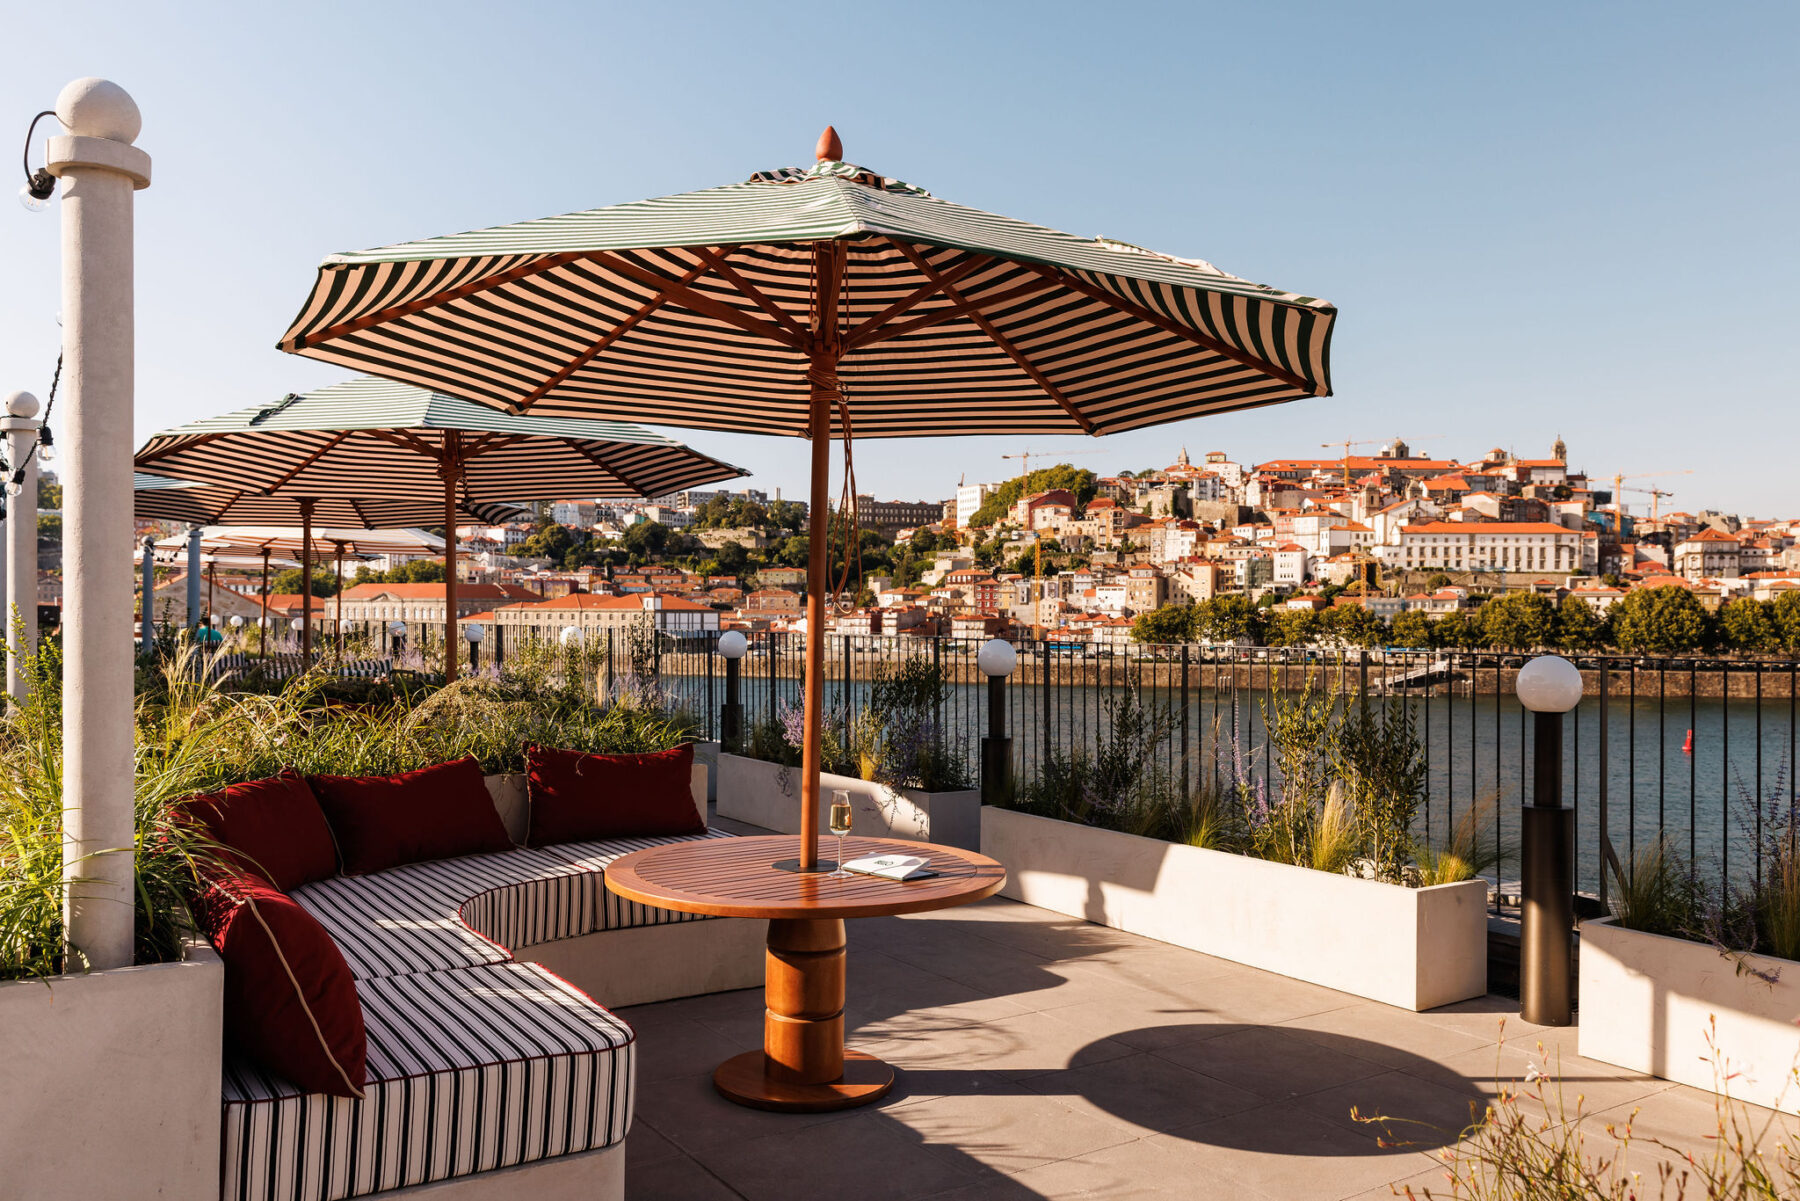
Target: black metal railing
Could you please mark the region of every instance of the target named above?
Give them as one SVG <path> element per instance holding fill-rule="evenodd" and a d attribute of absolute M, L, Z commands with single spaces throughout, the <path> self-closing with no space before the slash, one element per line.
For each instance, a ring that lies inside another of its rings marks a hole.
<path fill-rule="evenodd" d="M 1015 778 L 1027 787 L 1050 757 L 1109 738 L 1122 704 L 1137 705 L 1155 741 L 1144 763 L 1183 794 L 1226 782 L 1279 793 L 1281 771 L 1264 715 L 1310 683 L 1346 704 L 1410 704 L 1426 760 L 1427 786 L 1416 833 L 1423 842 L 1439 842 L 1472 806 L 1493 809 L 1490 836 L 1505 859 L 1495 883 L 1507 893 L 1516 888 L 1518 812 L 1530 785 L 1531 723 L 1513 693 L 1513 680 L 1530 655 L 1498 652 L 1273 648 L 1205 645 L 1107 645 L 1022 641 L 1006 691 Z M 1768 822 L 1787 822 L 1799 799 L 1793 766 L 1800 737 L 1800 661 L 1723 658 L 1657 658 L 1570 654 L 1588 684 L 1583 702 L 1565 719 L 1563 795 L 1578 813 L 1580 889 L 1604 895 L 1600 867 L 1608 841 L 1621 862 L 1662 837 L 1700 874 L 1717 883 L 1761 874 Z M 985 680 L 975 665 L 981 639 L 831 636 L 826 641 L 824 704 L 832 720 L 845 721 L 865 703 L 877 675 L 910 656 L 925 656 L 940 668 L 943 681 L 938 735 L 976 764 L 986 723 Z M 803 701 L 804 639 L 797 634 L 752 635 L 739 671 L 747 727 L 780 717 Z M 725 668 L 710 634 L 661 638 L 657 682 L 667 702 L 690 711 L 710 737 L 717 737 Z"/>
<path fill-rule="evenodd" d="M 1281 771 L 1264 715 L 1309 685 L 1332 693 L 1340 704 L 1410 704 L 1425 754 L 1427 787 L 1415 834 L 1435 844 L 1473 807 L 1493 808 L 1490 836 L 1501 853 L 1516 845 L 1519 807 L 1528 800 L 1532 728 L 1512 689 L 1527 654 L 1501 652 L 1274 648 L 1227 645 L 1115 645 L 1023 640 L 1004 694 L 1017 783 L 1028 788 L 1049 759 L 1108 739 L 1123 704 L 1135 705 L 1153 741 L 1142 763 L 1182 795 L 1228 783 L 1279 795 Z M 1587 682 L 1583 702 L 1564 720 L 1563 795 L 1577 812 L 1579 889 L 1605 896 L 1601 867 L 1609 844 L 1621 863 L 1660 837 L 1714 884 L 1761 877 L 1768 834 L 1787 831 L 1800 802 L 1794 767 L 1800 743 L 1800 661 L 1718 657 L 1659 658 L 1569 653 Z M 577 656 L 607 696 L 635 687 L 692 716 L 707 738 L 717 738 L 726 682 L 717 631 L 647 637 L 626 629 L 588 630 L 571 646 L 553 627 L 497 630 L 482 644 L 478 667 L 488 672 Z M 908 658 L 928 658 L 942 677 L 934 734 L 974 766 L 987 721 L 986 682 L 975 661 L 983 639 L 830 635 L 825 642 L 824 701 L 830 720 L 847 724 L 868 703 L 874 682 Z M 774 721 L 803 704 L 804 637 L 786 633 L 752 634 L 738 671 L 746 729 Z M 357 659 L 428 660 L 441 627 L 411 625 L 396 637 L 381 622 L 345 623 Z M 1517 860 L 1508 860 L 1494 879 L 1503 892 L 1517 887 Z M 329 660 L 331 631 L 323 630 L 314 655 Z"/>

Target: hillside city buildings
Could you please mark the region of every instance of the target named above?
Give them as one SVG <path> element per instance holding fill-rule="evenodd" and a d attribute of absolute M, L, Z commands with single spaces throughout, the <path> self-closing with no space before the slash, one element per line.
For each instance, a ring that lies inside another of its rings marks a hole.
<path fill-rule="evenodd" d="M 1412 609 L 1437 618 L 1497 593 L 1528 589 L 1553 598 L 1578 594 L 1601 612 L 1635 588 L 1679 583 L 1712 609 L 1739 595 L 1767 599 L 1800 585 L 1800 521 L 1755 521 L 1715 512 L 1659 512 L 1663 491 L 1623 488 L 1650 497 L 1649 516 L 1630 513 L 1614 490 L 1625 477 L 1600 480 L 1572 467 L 1560 438 L 1545 458 L 1521 458 L 1499 448 L 1467 459 L 1430 458 L 1397 439 L 1373 455 L 1289 458 L 1241 464 L 1218 450 L 1193 460 L 1185 450 L 1161 470 L 1096 476 L 1091 497 L 1064 487 L 1020 494 L 990 526 L 973 525 L 984 506 L 1007 482 L 962 483 L 945 500 L 858 500 L 858 523 L 902 544 L 929 530 L 935 546 L 917 579 L 868 578 L 861 597 L 837 597 L 827 620 L 832 633 L 890 637 L 1030 631 L 1069 642 L 1124 642 L 1136 617 L 1164 606 L 1232 595 L 1295 606 L 1358 603 L 1384 619 Z M 582 537 L 631 546 L 633 527 L 652 523 L 693 536 L 708 555 L 741 547 L 732 569 L 706 573 L 673 561 L 567 570 L 560 563 L 519 553 L 536 528 L 534 521 L 461 528 L 460 618 L 503 628 L 609 630 L 644 621 L 675 636 L 728 629 L 804 631 L 806 571 L 765 557 L 766 550 L 804 525 L 804 505 L 788 504 L 794 529 L 723 528 L 703 515 L 780 502 L 762 491 L 715 489 L 679 493 L 632 504 L 563 497 L 547 505 L 546 517 Z M 355 583 L 343 594 L 346 621 L 430 623 L 443 619 L 442 583 Z M 223 582 L 232 597 L 215 605 L 224 615 L 257 610 L 257 581 L 240 576 Z M 159 612 L 184 592 L 179 575 L 157 587 Z M 276 611 L 297 613 L 300 597 L 271 597 Z M 1327 585 L 1355 586 L 1327 602 L 1317 592 Z"/>

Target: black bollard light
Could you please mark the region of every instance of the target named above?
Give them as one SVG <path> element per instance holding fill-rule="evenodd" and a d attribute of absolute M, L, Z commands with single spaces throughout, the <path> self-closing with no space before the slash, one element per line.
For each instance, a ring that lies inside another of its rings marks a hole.
<path fill-rule="evenodd" d="M 1521 1016 L 1527 1021 L 1544 1026 L 1568 1026 L 1573 1018 L 1574 861 L 1575 811 L 1562 805 L 1562 740 L 1564 716 L 1578 705 L 1584 688 L 1579 670 L 1565 658 L 1551 655 L 1531 659 L 1520 671 L 1514 688 L 1522 705 L 1534 713 L 1532 801 L 1521 810 Z"/>
<path fill-rule="evenodd" d="M 725 662 L 725 695 L 720 716 L 721 745 L 724 749 L 735 753 L 739 750 L 742 737 L 743 709 L 740 697 L 740 662 L 747 651 L 747 638 L 740 630 L 727 630 L 718 637 L 717 650 Z"/>
<path fill-rule="evenodd" d="M 988 734 L 982 741 L 981 801 L 985 805 L 1001 804 L 1009 800 L 1012 792 L 1011 740 L 1007 730 L 1006 699 L 1006 681 L 1017 666 L 1017 652 L 1008 640 L 996 637 L 983 644 L 977 654 L 977 666 L 988 677 Z"/>

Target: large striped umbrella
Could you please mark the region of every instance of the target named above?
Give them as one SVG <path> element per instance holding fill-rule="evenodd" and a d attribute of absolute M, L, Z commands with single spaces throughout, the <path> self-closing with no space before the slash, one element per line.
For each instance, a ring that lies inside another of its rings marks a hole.
<path fill-rule="evenodd" d="M 446 526 L 446 679 L 457 675 L 455 531 L 457 513 L 487 503 L 566 497 L 653 497 L 743 475 L 742 470 L 639 427 L 616 421 L 514 415 L 420 388 L 366 377 L 157 433 L 138 451 L 135 462 L 140 471 L 226 487 L 299 506 L 303 538 L 308 541 L 320 505 L 335 499 L 352 517 L 345 525 L 369 525 L 388 502 L 413 503 L 437 493 L 436 519 Z"/>
<path fill-rule="evenodd" d="M 1328 348 L 1336 311 L 1329 303 L 1236 278 L 1200 260 L 1177 258 L 1108 239 L 1084 238 L 955 204 L 844 161 L 836 133 L 825 130 L 812 168 L 771 170 L 734 185 L 329 257 L 280 348 L 424 386 L 444 388 L 504 411 L 614 416 L 675 425 L 810 437 L 812 472 L 801 868 L 815 869 L 829 438 L 837 436 L 1116 432 L 1168 421 L 1328 394 Z"/>
<path fill-rule="evenodd" d="M 212 553 L 215 564 L 227 556 L 261 556 L 263 624 L 267 629 L 270 557 L 274 552 L 299 553 L 308 560 L 321 554 L 334 556 L 337 581 L 335 632 L 336 650 L 341 659 L 344 644 L 343 603 L 343 563 L 345 555 L 366 556 L 400 554 L 436 556 L 443 553 L 444 540 L 417 529 L 377 529 L 321 528 L 308 532 L 302 528 L 265 526 L 206 526 L 199 531 L 201 550 Z M 173 535 L 155 542 L 157 557 L 175 557 L 188 549 L 189 535 Z M 277 565 L 306 568 L 300 562 L 278 560 Z M 302 601 L 303 613 L 310 611 L 310 594 Z"/>
<path fill-rule="evenodd" d="M 335 495 L 316 497 L 266 496 L 229 487 L 138 472 L 134 473 L 134 515 L 137 519 L 172 521 L 208 527 L 247 522 L 269 522 L 300 526 L 294 545 L 282 549 L 272 545 L 257 548 L 265 560 L 262 566 L 265 628 L 270 566 L 268 556 L 277 548 L 299 553 L 303 579 L 302 602 L 302 648 L 311 652 L 311 570 L 317 554 L 329 552 L 327 534 L 349 535 L 351 526 L 359 539 L 367 539 L 372 531 L 408 529 L 444 521 L 443 501 L 418 497 L 402 500 Z M 486 524 L 502 524 L 523 518 L 529 511 L 523 506 L 501 502 L 458 501 L 458 514 Z M 331 528 L 306 532 L 314 519 L 331 523 Z M 341 652 L 342 632 L 340 599 L 338 642 Z"/>

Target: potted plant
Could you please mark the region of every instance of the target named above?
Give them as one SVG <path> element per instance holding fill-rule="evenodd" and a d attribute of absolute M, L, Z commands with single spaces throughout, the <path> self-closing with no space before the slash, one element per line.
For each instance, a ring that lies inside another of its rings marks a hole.
<path fill-rule="evenodd" d="M 982 849 L 1009 869 L 1004 896 L 1409 1009 L 1428 1009 L 1486 993 L 1486 881 L 1480 878 L 1481 812 L 1471 809 L 1447 846 L 1429 851 L 1414 844 L 1411 824 L 1423 793 L 1422 753 L 1407 704 L 1394 701 L 1368 714 L 1308 688 L 1295 698 L 1276 700 L 1265 713 L 1283 783 L 1273 792 L 1246 769 L 1255 756 L 1235 741 L 1223 774 L 1184 796 L 1152 753 L 1162 736 L 1140 698 L 1127 693 L 1113 700 L 1094 745 L 1056 755 L 1010 806 L 984 809 Z"/>
<path fill-rule="evenodd" d="M 822 742 L 821 806 L 835 790 L 850 793 L 855 810 L 855 833 L 976 849 L 980 838 L 980 795 L 965 757 L 943 734 L 936 718 L 947 692 L 941 669 L 921 656 L 882 666 L 870 686 L 868 704 L 860 712 L 828 714 Z M 718 814 L 786 834 L 799 831 L 799 773 L 804 708 L 782 705 L 776 715 L 750 725 L 743 754 L 721 753 L 717 783 Z"/>
<path fill-rule="evenodd" d="M 1611 916 L 1582 923 L 1579 958 L 1580 1054 L 1700 1088 L 1715 1088 L 1714 1055 L 1723 1059 L 1736 1098 L 1800 1114 L 1800 938 L 1800 855 L 1796 855 L 1796 807 L 1789 797 L 1766 803 L 1760 873 L 1714 892 L 1660 839 L 1617 868 Z"/>

